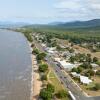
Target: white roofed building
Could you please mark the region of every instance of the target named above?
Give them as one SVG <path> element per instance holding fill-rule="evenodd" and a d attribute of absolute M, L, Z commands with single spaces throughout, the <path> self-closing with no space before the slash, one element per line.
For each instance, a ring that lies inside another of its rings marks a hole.
<path fill-rule="evenodd" d="M 84 76 L 80 76 L 80 79 L 81 83 L 85 84 L 89 84 L 93 81 L 88 78 L 89 77 Z"/>
<path fill-rule="evenodd" d="M 80 78 L 80 74 L 79 74 L 75 72 L 71 72 L 71 75 L 74 77 Z"/>
<path fill-rule="evenodd" d="M 77 67 L 75 64 L 72 64 L 68 62 L 66 62 L 66 60 L 55 59 L 57 60 L 59 61 L 57 61 L 59 65 L 65 69 L 67 69 L 69 72 L 72 68 Z"/>

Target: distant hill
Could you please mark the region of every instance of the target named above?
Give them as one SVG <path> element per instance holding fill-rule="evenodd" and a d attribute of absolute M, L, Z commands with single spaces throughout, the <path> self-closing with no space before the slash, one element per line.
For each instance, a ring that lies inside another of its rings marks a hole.
<path fill-rule="evenodd" d="M 57 25 L 64 24 L 64 22 L 53 22 L 51 23 L 47 24 L 49 25 Z"/>
<path fill-rule="evenodd" d="M 31 25 L 29 23 L 19 22 L 14 22 L 4 21 L 0 21 L 0 28 L 12 28 L 21 27 L 27 25 Z"/>
<path fill-rule="evenodd" d="M 100 26 L 100 19 L 92 19 L 94 20 L 85 21 L 81 21 L 67 22 L 63 23 L 59 22 L 57 24 L 57 21 L 54 25 L 56 26 L 65 27 L 77 28 L 78 27 L 95 27 Z"/>

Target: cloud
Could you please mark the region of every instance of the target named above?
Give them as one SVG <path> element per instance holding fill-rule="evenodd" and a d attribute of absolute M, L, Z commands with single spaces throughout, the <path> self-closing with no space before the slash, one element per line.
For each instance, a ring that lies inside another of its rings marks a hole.
<path fill-rule="evenodd" d="M 58 1 L 55 5 L 54 3 L 54 7 L 58 12 L 58 16 L 66 17 L 67 18 L 72 19 L 76 18 L 74 19 L 83 19 L 83 20 L 87 19 L 100 18 L 100 0 L 58 0 Z M 70 17 L 72 18 L 69 18 Z"/>

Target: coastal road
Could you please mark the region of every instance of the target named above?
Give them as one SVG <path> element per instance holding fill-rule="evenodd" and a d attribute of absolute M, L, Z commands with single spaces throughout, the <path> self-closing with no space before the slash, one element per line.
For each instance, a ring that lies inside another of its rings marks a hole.
<path fill-rule="evenodd" d="M 70 75 L 65 75 L 62 71 L 59 66 L 58 67 L 54 61 L 53 62 L 52 56 L 51 58 L 48 54 L 46 60 L 47 58 L 47 61 L 48 65 L 52 66 L 53 69 L 55 73 L 59 80 L 60 80 L 61 84 L 63 84 L 66 90 L 68 90 L 68 89 L 72 92 L 76 99 L 77 100 L 100 100 L 100 97 L 89 97 L 85 96 L 83 92 L 73 83 L 69 76 Z M 36 46 L 40 51 L 45 52 L 44 48 L 40 45 L 42 44 L 36 43 L 38 42 L 34 40 L 34 42 Z"/>

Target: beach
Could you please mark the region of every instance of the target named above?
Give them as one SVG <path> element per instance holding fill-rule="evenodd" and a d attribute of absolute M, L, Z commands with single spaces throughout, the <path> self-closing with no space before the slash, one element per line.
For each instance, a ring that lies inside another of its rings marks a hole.
<path fill-rule="evenodd" d="M 38 70 L 38 66 L 37 62 L 36 57 L 35 55 L 31 54 L 32 64 L 32 75 L 31 88 L 31 100 L 38 100 L 40 91 L 41 90 L 42 82 L 40 78 L 40 76 Z M 29 42 L 29 45 L 32 53 L 32 51 L 31 42 L 30 44 Z"/>

